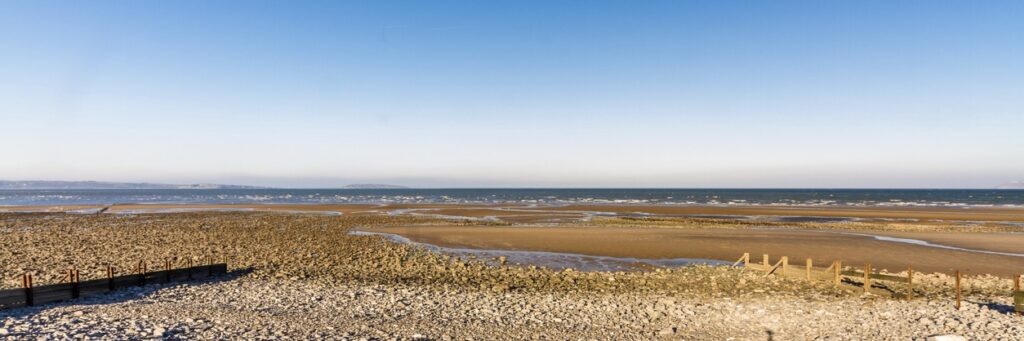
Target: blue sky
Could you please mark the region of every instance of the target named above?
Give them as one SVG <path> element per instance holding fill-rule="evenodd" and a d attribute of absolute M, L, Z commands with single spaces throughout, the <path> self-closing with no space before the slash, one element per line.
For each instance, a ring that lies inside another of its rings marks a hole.
<path fill-rule="evenodd" d="M 181 182 L 220 182 L 299 187 L 337 186 L 355 182 L 384 182 L 427 187 L 534 186 L 551 187 L 992 187 L 1024 176 L 1024 1 L 763 1 L 512 1 L 508 2 L 344 1 L 304 2 L 218 1 L 3 1 L 0 10 L 0 179 L 42 179 Z"/>

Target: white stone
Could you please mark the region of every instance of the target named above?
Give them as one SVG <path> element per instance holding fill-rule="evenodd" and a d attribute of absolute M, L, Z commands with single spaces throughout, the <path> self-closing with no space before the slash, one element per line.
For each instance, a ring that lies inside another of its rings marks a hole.
<path fill-rule="evenodd" d="M 929 336 L 926 341 L 968 341 L 965 337 L 957 335 L 953 335 L 952 334 L 948 335 L 941 335 Z"/>

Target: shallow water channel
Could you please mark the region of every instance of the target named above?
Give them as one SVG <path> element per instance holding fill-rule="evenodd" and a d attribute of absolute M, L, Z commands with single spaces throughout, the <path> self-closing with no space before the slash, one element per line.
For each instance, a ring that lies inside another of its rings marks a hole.
<path fill-rule="evenodd" d="M 474 258 L 482 260 L 490 265 L 498 265 L 498 257 L 506 257 L 508 264 L 528 266 L 532 265 L 556 270 L 571 269 L 581 271 L 648 271 L 658 268 L 667 268 L 697 265 L 731 265 L 732 262 L 719 260 L 691 258 L 650 259 L 619 257 L 597 256 L 580 254 L 537 251 L 505 250 L 458 248 L 452 248 L 417 242 L 396 234 L 356 230 L 352 230 L 348 234 L 363 236 L 382 236 L 394 242 L 422 247 L 430 251 L 461 258 Z"/>

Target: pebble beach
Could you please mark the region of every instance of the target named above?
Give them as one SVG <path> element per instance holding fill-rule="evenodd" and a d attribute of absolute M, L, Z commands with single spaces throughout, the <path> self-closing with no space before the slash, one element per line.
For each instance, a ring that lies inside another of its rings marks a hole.
<path fill-rule="evenodd" d="M 626 272 L 587 272 L 522 265 L 494 266 L 477 259 L 461 259 L 394 242 L 379 236 L 350 236 L 353 227 L 454 224 L 450 221 L 426 217 L 375 215 L 328 215 L 267 212 L 189 212 L 152 214 L 113 214 L 13 213 L 0 215 L 0 260 L 4 289 L 19 288 L 21 273 L 32 272 L 39 283 L 57 283 L 64 268 L 79 268 L 84 279 L 98 276 L 108 264 L 124 271 L 142 259 L 156 264 L 166 259 L 215 259 L 230 264 L 231 274 L 208 280 L 136 287 L 68 302 L 0 311 L 0 339 L 181 339 L 518 340 L 523 339 L 808 340 L 921 339 L 941 335 L 957 335 L 974 340 L 1024 339 L 1024 320 L 1011 314 L 1010 280 L 987 275 L 969 278 L 961 310 L 954 309 L 949 277 L 941 274 L 915 276 L 921 287 L 918 299 L 908 302 L 883 295 L 863 294 L 854 286 L 796 280 L 728 266 L 698 266 Z"/>

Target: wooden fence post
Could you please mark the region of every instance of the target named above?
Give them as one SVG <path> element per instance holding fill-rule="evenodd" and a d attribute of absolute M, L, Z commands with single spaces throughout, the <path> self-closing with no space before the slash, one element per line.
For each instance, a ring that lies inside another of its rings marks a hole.
<path fill-rule="evenodd" d="M 834 286 L 839 286 L 841 282 L 841 270 L 842 264 L 841 260 L 837 260 L 834 264 L 835 265 L 834 272 Z"/>
<path fill-rule="evenodd" d="M 912 300 L 913 296 L 913 274 L 912 267 L 908 266 L 908 284 L 907 299 L 908 301 Z"/>
<path fill-rule="evenodd" d="M 165 267 L 164 265 L 165 271 L 165 283 L 169 283 L 171 279 L 171 262 L 170 258 L 166 258 L 168 259 L 165 259 Z"/>
<path fill-rule="evenodd" d="M 767 274 L 770 271 L 769 258 L 768 254 L 763 254 L 763 259 L 762 263 L 764 268 L 764 270 Z"/>
<path fill-rule="evenodd" d="M 956 309 L 959 310 L 961 306 L 961 275 L 959 270 L 956 270 L 955 275 L 956 298 Z"/>
<path fill-rule="evenodd" d="M 27 273 L 23 275 L 23 287 L 25 290 L 26 301 L 26 305 L 30 306 L 34 305 L 34 297 L 32 285 L 32 281 L 31 274 Z"/>
<path fill-rule="evenodd" d="M 863 289 L 866 294 L 868 292 L 871 285 L 870 281 L 870 277 L 871 267 L 870 263 L 866 263 L 868 264 L 865 264 L 863 281 Z"/>
<path fill-rule="evenodd" d="M 1018 295 L 1017 294 L 1021 289 L 1021 275 L 1017 274 L 1014 279 L 1014 295 Z M 1015 309 L 1017 317 L 1022 315 L 1022 311 Z"/>
<path fill-rule="evenodd" d="M 784 278 L 787 274 L 788 262 L 788 256 L 782 256 L 781 260 L 782 264 L 782 274 Z"/>
<path fill-rule="evenodd" d="M 81 297 L 80 296 L 79 276 L 79 272 L 76 268 L 69 273 L 70 277 L 71 287 L 71 295 L 73 299 Z"/>
<path fill-rule="evenodd" d="M 115 289 L 115 285 L 113 275 L 113 270 L 112 266 L 108 264 L 107 269 L 108 289 L 108 291 L 114 291 Z"/>
<path fill-rule="evenodd" d="M 744 253 L 737 261 L 732 264 L 732 268 L 740 264 L 741 263 L 743 263 L 744 267 L 748 267 L 749 259 L 749 253 Z M 507 261 L 507 257 L 503 256 L 502 256 L 498 258 L 499 262 L 502 267 L 506 266 Z"/>
<path fill-rule="evenodd" d="M 811 279 L 811 273 L 813 265 L 813 262 L 811 258 L 807 258 L 806 261 L 806 277 L 809 282 Z"/>
<path fill-rule="evenodd" d="M 140 261 L 139 270 L 141 270 L 140 279 L 140 285 L 145 285 L 146 281 L 147 263 L 146 265 L 145 261 Z"/>

